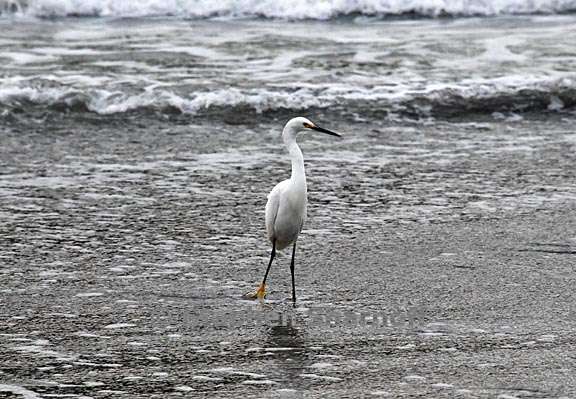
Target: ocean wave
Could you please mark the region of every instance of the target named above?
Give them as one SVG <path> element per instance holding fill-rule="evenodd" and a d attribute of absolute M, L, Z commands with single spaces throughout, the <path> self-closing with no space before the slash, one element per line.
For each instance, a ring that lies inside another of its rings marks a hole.
<path fill-rule="evenodd" d="M 333 0 L 327 1 L 305 0 L 151 0 L 144 1 L 130 0 L 0 0 L 0 14 L 10 14 L 43 17 L 87 16 L 96 17 L 129 17 L 174 16 L 186 18 L 207 18 L 216 17 L 235 18 L 258 17 L 294 20 L 310 19 L 319 20 L 328 20 L 348 15 L 363 16 L 414 16 L 427 17 L 450 16 L 486 16 L 524 14 L 547 14 L 568 13 L 576 11 L 576 0 L 384 0 Z"/>
<path fill-rule="evenodd" d="M 256 114 L 272 113 L 284 110 L 299 110 L 320 109 L 341 114 L 372 115 L 390 116 L 395 115 L 418 118 L 446 118 L 476 114 L 490 114 L 496 112 L 542 112 L 557 111 L 576 107 L 576 79 L 570 78 L 544 79 L 514 79 L 485 81 L 464 85 L 436 85 L 423 90 L 407 90 L 395 93 L 388 88 L 341 88 L 327 87 L 320 89 L 277 90 L 257 89 L 240 90 L 234 88 L 199 92 L 182 95 L 166 89 L 144 90 L 138 93 L 129 93 L 99 89 L 84 90 L 70 87 L 49 87 L 14 85 L 0 85 L 0 111 L 3 107 L 2 115 L 40 109 L 67 112 L 88 112 L 103 115 L 109 115 L 133 112 L 171 114 L 185 114 L 196 116 L 218 112 L 237 113 L 239 109 Z"/>

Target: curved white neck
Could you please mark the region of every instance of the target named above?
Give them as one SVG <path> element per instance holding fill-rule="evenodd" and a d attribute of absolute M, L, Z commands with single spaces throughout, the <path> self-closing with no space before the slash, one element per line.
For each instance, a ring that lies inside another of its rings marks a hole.
<path fill-rule="evenodd" d="M 291 179 L 294 183 L 306 185 L 306 178 L 305 174 L 303 154 L 295 140 L 287 140 L 285 144 L 288 151 L 291 157 L 292 170 Z"/>

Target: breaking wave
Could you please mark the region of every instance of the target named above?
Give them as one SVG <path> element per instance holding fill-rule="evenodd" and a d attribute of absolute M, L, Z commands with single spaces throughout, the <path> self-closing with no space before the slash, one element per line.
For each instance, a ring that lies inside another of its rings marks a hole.
<path fill-rule="evenodd" d="M 576 11 L 576 0 L 384 0 L 333 0 L 327 1 L 305 0 L 223 0 L 219 1 L 207 0 L 82 0 L 0 0 L 0 13 L 44 17 L 88 16 L 122 17 L 176 16 L 186 18 L 206 18 L 217 17 L 234 18 L 257 17 L 298 20 L 307 19 L 328 20 L 348 15 L 385 17 L 386 16 L 414 16 L 427 17 L 450 16 L 488 16 L 518 14 L 547 14 L 568 13 Z"/>
<path fill-rule="evenodd" d="M 25 112 L 41 109 L 65 112 L 87 112 L 105 115 L 139 112 L 145 113 L 182 114 L 200 116 L 216 112 L 233 113 L 241 109 L 255 114 L 272 113 L 282 110 L 299 110 L 320 109 L 341 114 L 399 116 L 418 118 L 448 118 L 476 114 L 490 114 L 496 112 L 540 112 L 557 111 L 576 107 L 576 80 L 571 78 L 527 81 L 523 78 L 516 82 L 512 79 L 502 82 L 495 80 L 480 83 L 466 87 L 453 85 L 437 86 L 421 91 L 393 92 L 386 88 L 345 89 L 328 87 L 321 89 L 280 90 L 276 91 L 259 89 L 243 90 L 232 88 L 213 91 L 203 91 L 184 95 L 166 90 L 144 90 L 138 94 L 103 90 L 84 90 L 68 87 L 48 87 L 13 85 L 0 85 L 0 117 L 16 112 Z"/>

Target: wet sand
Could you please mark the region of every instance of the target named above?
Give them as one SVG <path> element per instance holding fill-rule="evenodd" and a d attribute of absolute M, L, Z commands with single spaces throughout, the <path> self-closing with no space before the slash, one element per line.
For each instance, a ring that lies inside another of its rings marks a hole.
<path fill-rule="evenodd" d="M 179 397 L 209 398 L 434 397 L 493 398 L 531 397 L 564 398 L 576 396 L 575 281 L 576 227 L 573 117 L 551 117 L 545 120 L 453 122 L 372 125 L 339 121 L 337 128 L 347 134 L 341 142 L 312 137 L 303 143 L 310 183 L 309 220 L 301 237 L 297 268 L 298 308 L 290 307 L 288 253 L 282 255 L 272 270 L 267 305 L 241 300 L 241 294 L 255 287 L 265 269 L 269 249 L 264 239 L 263 212 L 267 191 L 287 174 L 287 160 L 278 144 L 278 121 L 211 127 L 208 120 L 131 121 L 109 121 L 102 127 L 97 120 L 63 123 L 48 118 L 35 125 L 4 120 L 0 151 L 0 268 L 2 284 L 0 288 L 0 397 Z"/>

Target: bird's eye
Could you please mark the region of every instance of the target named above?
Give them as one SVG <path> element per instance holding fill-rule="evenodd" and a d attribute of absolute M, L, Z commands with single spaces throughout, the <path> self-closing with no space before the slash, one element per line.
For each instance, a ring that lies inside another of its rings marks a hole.
<path fill-rule="evenodd" d="M 306 128 L 311 128 L 312 126 L 308 123 L 304 122 L 306 123 L 303 123 L 303 126 Z"/>

